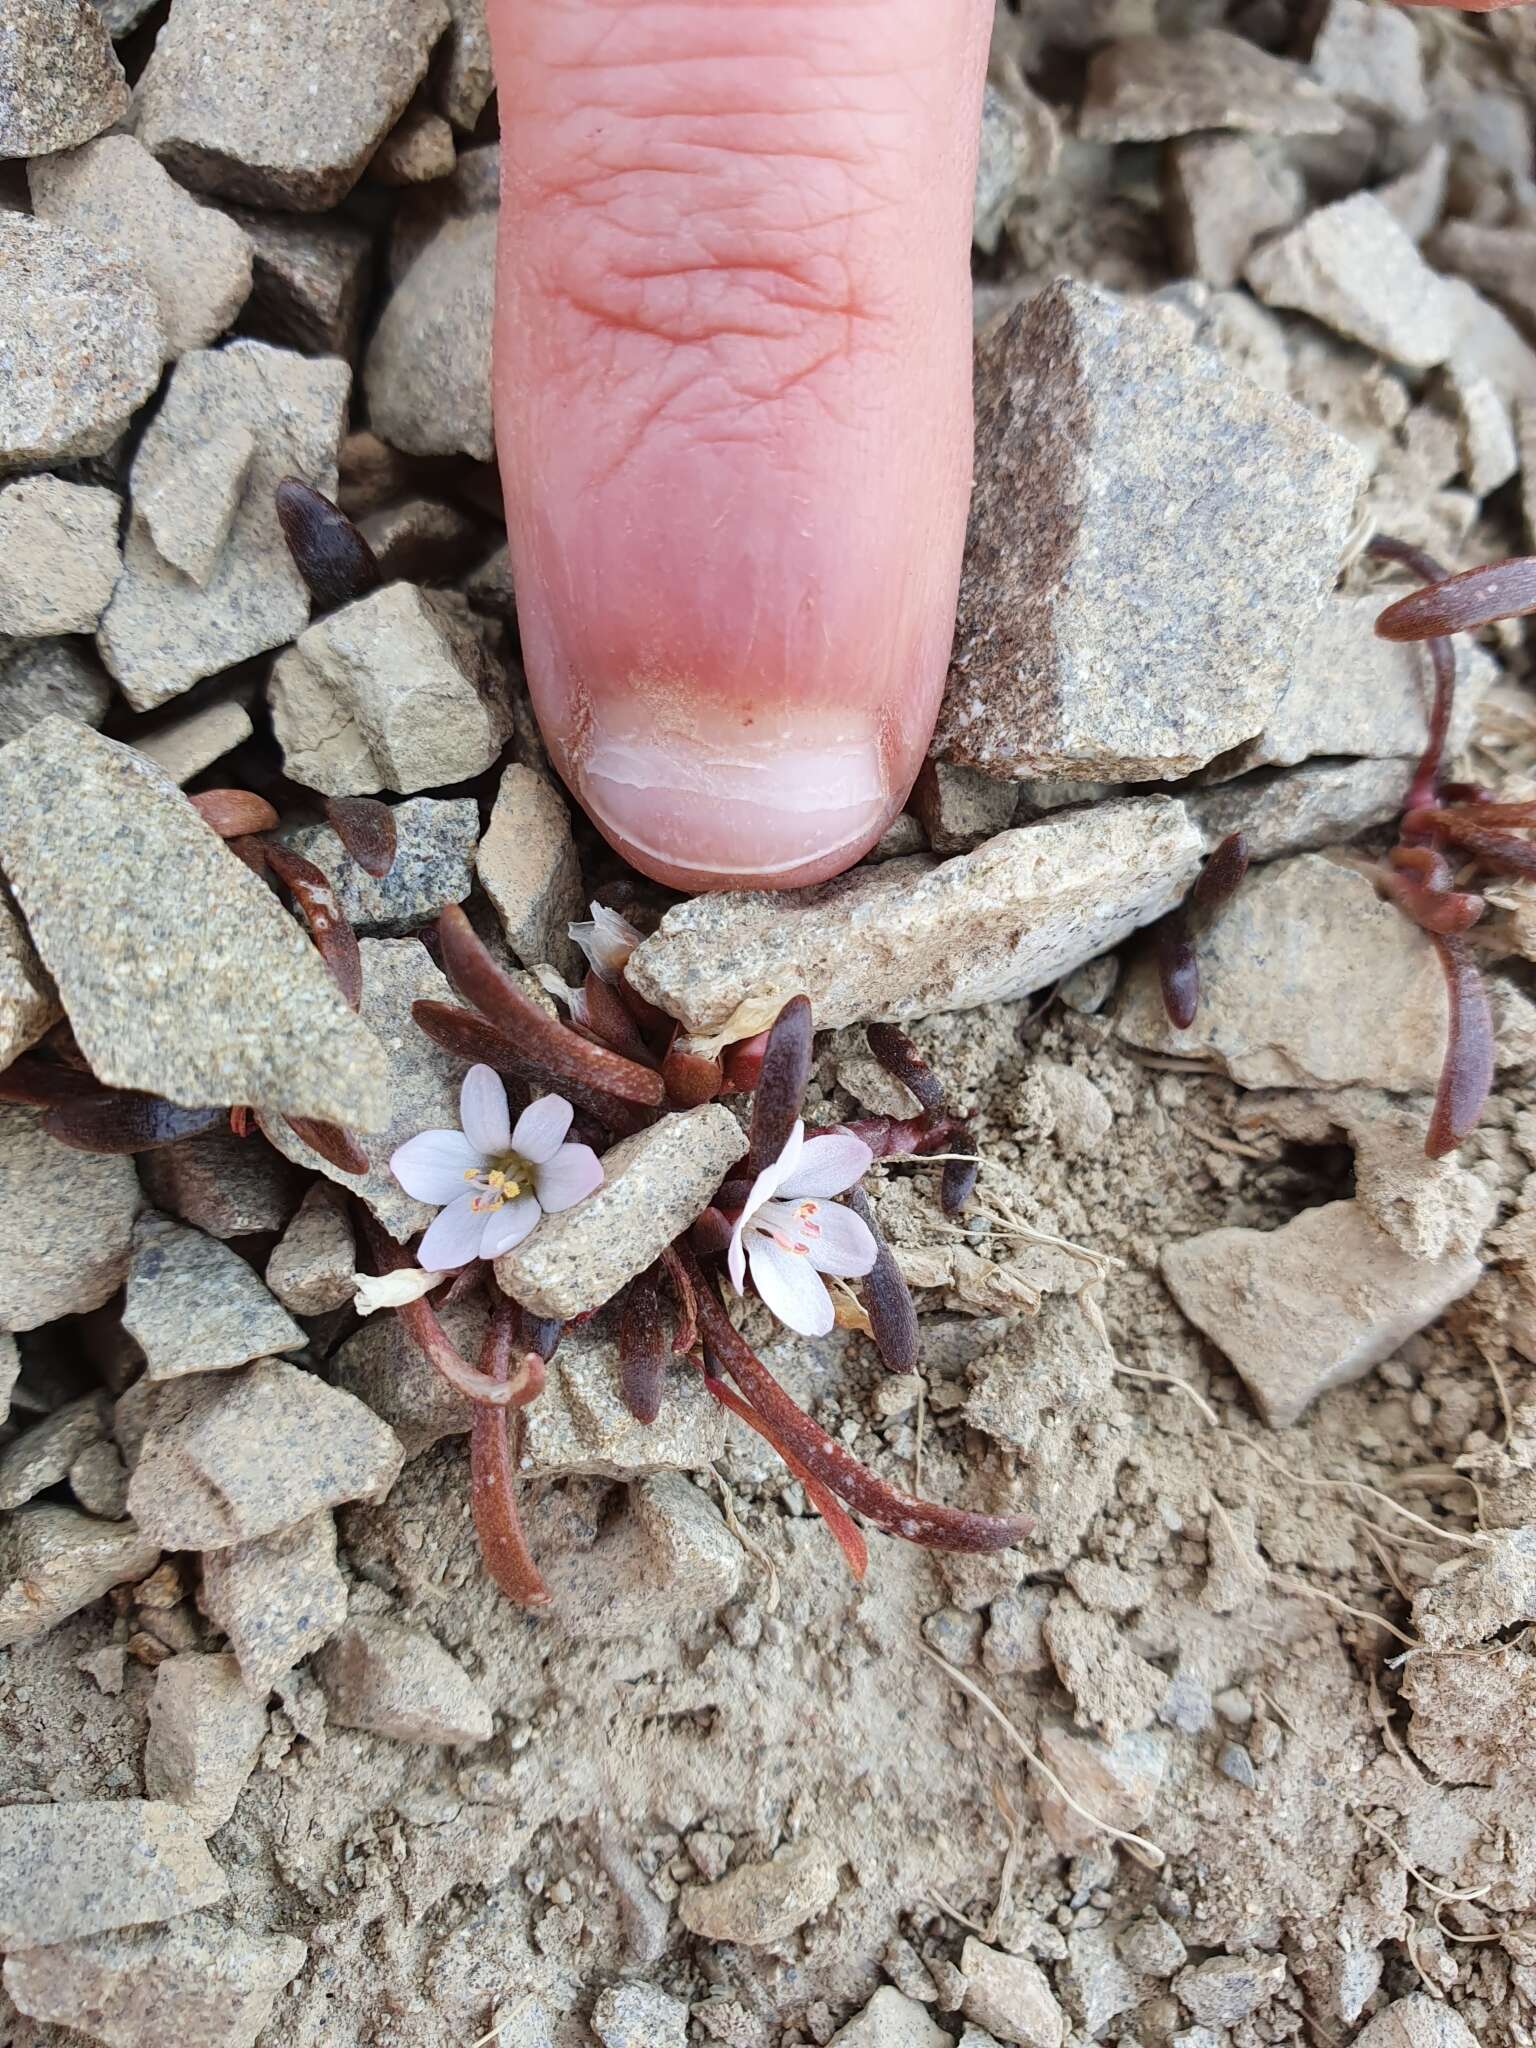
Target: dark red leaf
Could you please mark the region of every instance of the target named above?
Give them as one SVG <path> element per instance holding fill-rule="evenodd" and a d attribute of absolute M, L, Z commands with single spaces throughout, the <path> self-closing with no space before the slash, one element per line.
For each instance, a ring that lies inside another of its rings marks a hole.
<path fill-rule="evenodd" d="M 222 838 L 227 840 L 274 830 L 280 822 L 278 813 L 267 800 L 249 791 L 231 788 L 204 791 L 190 796 L 189 800 L 207 825 Z"/>
<path fill-rule="evenodd" d="M 1467 941 L 1454 935 L 1430 934 L 1446 978 L 1448 1002 L 1447 1045 L 1425 1149 L 1429 1157 L 1438 1159 L 1454 1149 L 1476 1125 L 1492 1084 L 1494 1068 L 1494 1033 L 1487 993 L 1476 957 Z"/>
<path fill-rule="evenodd" d="M 866 1039 L 872 1054 L 883 1068 L 906 1087 L 925 1111 L 936 1114 L 943 1110 L 944 1102 L 942 1085 L 924 1060 L 911 1039 L 893 1023 L 875 1022 L 866 1026 Z"/>
<path fill-rule="evenodd" d="M 223 1106 L 188 1108 L 136 1091 L 119 1091 L 58 1102 L 43 1119 L 43 1129 L 59 1142 L 74 1149 L 98 1153 L 131 1154 L 157 1149 L 223 1128 L 228 1114 Z"/>
<path fill-rule="evenodd" d="M 92 1074 L 84 1069 L 65 1066 L 32 1054 L 22 1054 L 0 1073 L 0 1100 L 45 1107 L 92 1098 L 114 1096 L 119 1092 L 109 1089 Z"/>
<path fill-rule="evenodd" d="M 676 1252 L 670 1247 L 661 1254 L 660 1263 L 672 1288 L 678 1319 L 672 1346 L 673 1352 L 678 1355 L 686 1355 L 696 1349 L 699 1342 L 696 1307 L 693 1290 L 688 1274 Z"/>
<path fill-rule="evenodd" d="M 280 479 L 274 493 L 279 522 L 292 558 L 318 606 L 325 609 L 346 603 L 378 587 L 381 569 L 369 543 L 353 522 L 334 503 L 295 476 Z"/>
<path fill-rule="evenodd" d="M 722 1057 L 727 1093 L 749 1093 L 757 1087 L 768 1040 L 768 1032 L 761 1032 L 725 1048 Z"/>
<path fill-rule="evenodd" d="M 1509 832 L 1466 821 L 1458 810 L 1433 811 L 1421 809 L 1409 813 L 1405 819 L 1405 832 L 1410 819 L 1434 819 L 1432 830 L 1472 856 L 1479 865 L 1502 873 L 1536 877 L 1536 845 Z"/>
<path fill-rule="evenodd" d="M 713 1100 L 720 1094 L 725 1079 L 719 1058 L 683 1050 L 675 1044 L 668 1049 L 662 1063 L 662 1076 L 669 1104 L 680 1109 L 689 1109 Z"/>
<path fill-rule="evenodd" d="M 593 1037 L 611 1050 L 645 1065 L 656 1064 L 642 1037 L 637 1020 L 616 985 L 589 970 L 583 982 L 584 1020 Z"/>
<path fill-rule="evenodd" d="M 1216 847 L 1207 859 L 1191 891 L 1190 904 L 1194 912 L 1209 915 L 1226 903 L 1241 884 L 1249 864 L 1249 851 L 1245 835 L 1240 831 L 1227 835 Z"/>
<path fill-rule="evenodd" d="M 670 1349 L 654 1267 L 632 1282 L 627 1292 L 620 1325 L 619 1345 L 621 1394 L 627 1409 L 641 1424 L 652 1425 L 659 1414 L 665 1370 Z"/>
<path fill-rule="evenodd" d="M 879 1230 L 863 1187 L 853 1186 L 842 1199 L 863 1220 L 875 1238 L 877 1249 L 876 1264 L 860 1284 L 860 1298 L 869 1318 L 871 1335 L 885 1365 L 895 1374 L 914 1371 L 920 1350 L 916 1310 L 906 1281 Z"/>
<path fill-rule="evenodd" d="M 705 1371 L 705 1386 L 714 1399 L 770 1444 L 805 1491 L 807 1497 L 826 1522 L 845 1557 L 855 1580 L 862 1583 L 867 1573 L 868 1553 L 863 1535 L 835 1495 L 812 1474 L 789 1447 L 780 1441 L 751 1406 L 714 1374 Z"/>
<path fill-rule="evenodd" d="M 397 829 L 393 808 L 377 799 L 365 797 L 326 797 L 324 810 L 328 822 L 355 863 L 373 878 L 381 878 L 389 873 L 397 853 Z"/>
<path fill-rule="evenodd" d="M 1189 1029 L 1198 1012 L 1199 988 L 1198 961 L 1182 913 L 1175 913 L 1158 933 L 1157 948 L 1159 981 L 1165 1012 L 1177 1029 Z"/>
<path fill-rule="evenodd" d="M 526 1056 L 501 1029 L 477 1012 L 429 999 L 419 999 L 412 1004 L 413 1020 L 432 1041 L 463 1060 L 488 1065 L 504 1076 L 531 1084 L 542 1092 L 555 1088 L 595 1122 L 619 1137 L 631 1135 L 647 1121 L 635 1105 L 563 1076 L 553 1074 L 539 1062 Z"/>
<path fill-rule="evenodd" d="M 1378 616 L 1374 630 L 1381 637 L 1395 641 L 1420 640 L 1465 630 L 1473 630 L 1503 619 L 1524 616 L 1536 611 L 1536 556 L 1521 556 L 1488 564 L 1438 580 L 1393 602 Z"/>
<path fill-rule="evenodd" d="M 362 987 L 362 961 L 356 933 L 342 914 L 330 879 L 314 864 L 276 840 L 266 842 L 267 863 L 293 895 L 321 957 L 350 1007 L 356 1010 L 360 1006 Z"/>
<path fill-rule="evenodd" d="M 447 1384 L 473 1403 L 503 1408 L 515 1402 L 517 1392 L 508 1375 L 499 1380 L 471 1365 L 458 1350 L 444 1328 L 436 1310 L 425 1297 L 398 1307 L 395 1311 L 409 1337 Z M 392 1239 L 361 1200 L 355 1205 L 374 1268 L 381 1274 L 415 1267 L 412 1254 Z"/>
<path fill-rule="evenodd" d="M 957 1215 L 974 1192 L 979 1173 L 979 1158 L 975 1139 L 969 1131 L 961 1130 L 950 1141 L 950 1150 L 963 1156 L 946 1160 L 941 1177 L 940 1192 L 940 1208 L 946 1216 Z"/>
<path fill-rule="evenodd" d="M 752 1107 L 745 1172 L 753 1177 L 779 1158 L 800 1115 L 811 1068 L 814 1035 L 810 1002 L 802 993 L 787 1001 L 769 1028 Z"/>
<path fill-rule="evenodd" d="M 444 972 L 457 991 L 505 1033 L 523 1057 L 552 1074 L 651 1108 L 660 1108 L 665 1095 L 659 1073 L 585 1041 L 530 1000 L 488 953 L 460 908 L 451 904 L 443 909 L 437 924 Z"/>
<path fill-rule="evenodd" d="M 300 1117 L 286 1117 L 284 1121 L 301 1142 L 339 1170 L 354 1175 L 367 1174 L 370 1164 L 367 1153 L 351 1131 L 322 1120 Z"/>

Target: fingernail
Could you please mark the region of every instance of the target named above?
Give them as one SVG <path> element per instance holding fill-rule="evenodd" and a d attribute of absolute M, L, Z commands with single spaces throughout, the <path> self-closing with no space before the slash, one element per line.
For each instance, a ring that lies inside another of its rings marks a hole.
<path fill-rule="evenodd" d="M 810 868 L 834 872 L 857 857 L 885 826 L 894 800 L 877 734 L 863 714 L 761 713 L 734 717 L 728 710 L 681 728 L 661 726 L 637 705 L 629 721 L 617 705 L 618 725 L 606 719 L 592 735 L 579 771 L 580 794 L 595 823 L 639 864 L 700 887 L 727 882 L 810 880 Z"/>

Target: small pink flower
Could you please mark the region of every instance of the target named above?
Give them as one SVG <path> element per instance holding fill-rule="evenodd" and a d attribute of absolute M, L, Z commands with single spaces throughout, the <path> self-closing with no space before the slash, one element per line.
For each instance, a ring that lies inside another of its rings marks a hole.
<path fill-rule="evenodd" d="M 726 1262 L 737 1293 L 741 1295 L 748 1265 L 759 1296 L 779 1320 L 803 1335 L 821 1336 L 833 1329 L 834 1304 L 820 1275 L 859 1277 L 873 1269 L 878 1249 L 870 1229 L 851 1209 L 822 1198 L 851 1189 L 874 1162 L 870 1148 L 851 1132 L 831 1133 L 805 1141 L 803 1121 L 797 1121 L 778 1159 L 759 1174 L 732 1232 Z"/>
<path fill-rule="evenodd" d="M 554 1093 L 538 1098 L 525 1109 L 511 1128 L 505 1085 L 491 1067 L 476 1064 L 467 1071 L 461 1089 L 461 1130 L 428 1130 L 399 1147 L 388 1162 L 396 1180 L 412 1198 L 442 1207 L 423 1238 L 418 1254 L 419 1266 L 428 1271 L 449 1271 L 478 1258 L 493 1259 L 526 1239 L 543 1214 L 566 1210 L 602 1185 L 603 1168 L 589 1145 L 564 1143 L 574 1115 L 571 1104 Z"/>

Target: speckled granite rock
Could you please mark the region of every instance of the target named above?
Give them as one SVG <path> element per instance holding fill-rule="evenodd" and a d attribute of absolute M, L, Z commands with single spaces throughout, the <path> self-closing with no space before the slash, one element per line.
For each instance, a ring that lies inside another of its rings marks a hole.
<path fill-rule="evenodd" d="M 369 1129 L 387 1113 L 386 1056 L 376 1039 L 347 1007 L 306 935 L 253 873 L 209 830 L 176 788 L 137 752 L 60 719 L 50 719 L 0 753 L 0 863 L 95 1074 L 112 1085 L 144 1089 L 184 1104 L 249 1103 Z M 67 839 L 56 830 L 60 814 L 71 821 Z"/>
<path fill-rule="evenodd" d="M 391 445 L 416 455 L 464 453 L 483 463 L 495 457 L 490 391 L 491 332 L 496 230 L 495 212 L 479 212 L 445 221 L 422 250 L 388 300 L 368 348 L 362 374 L 372 425 Z"/>
<path fill-rule="evenodd" d="M 1152 141 L 1210 130 L 1232 129 L 1277 135 L 1335 134 L 1344 124 L 1338 104 L 1304 73 L 1302 66 L 1271 55 L 1243 38 L 1220 29 L 1206 28 L 1187 36 L 1131 35 L 1100 50 L 1092 57 L 1077 131 L 1084 140 L 1103 142 Z"/>
<path fill-rule="evenodd" d="M 0 1648 L 44 1633 L 66 1618 L 97 1600 L 116 1585 L 140 1579 L 156 1566 L 162 1546 L 145 1536 L 131 1521 L 99 1521 L 68 1506 L 34 1501 L 0 1520 Z"/>
<path fill-rule="evenodd" d="M 123 1926 L 166 1920 L 221 1899 L 229 1887 L 192 1821 L 179 1807 L 155 1800 L 92 1800 L 21 1804 L 0 1808 L 0 1948 L 25 1950 Z"/>
<path fill-rule="evenodd" d="M 568 934 L 569 923 L 585 916 L 583 884 L 565 797 L 532 769 L 515 762 L 504 769 L 487 830 L 476 854 L 476 872 L 495 908 L 513 955 L 527 968 L 548 963 L 579 985 L 586 966 Z"/>
<path fill-rule="evenodd" d="M 0 489 L 0 634 L 11 636 L 50 636 L 92 632 L 109 599 L 122 566 L 117 534 L 121 505 L 115 492 L 45 474 L 20 480 Z"/>
<path fill-rule="evenodd" d="M 136 1223 L 123 1318 L 124 1327 L 145 1352 L 147 1378 L 154 1382 L 231 1368 L 304 1346 L 307 1336 L 239 1255 L 217 1240 L 150 1213 Z"/>
<path fill-rule="evenodd" d="M 4 892 L 0 888 L 0 1070 L 43 1036 L 61 1013 L 51 985 L 42 968 L 21 921 Z"/>
<path fill-rule="evenodd" d="M 69 148 L 112 126 L 129 108 L 129 92 L 123 70 L 113 51 L 106 26 L 91 0 L 7 0 L 4 37 L 0 39 L 0 158 L 35 157 Z"/>
<path fill-rule="evenodd" d="M 205 1553 L 199 1602 L 209 1619 L 227 1635 L 248 1689 L 261 1698 L 302 1659 L 323 1646 L 347 1612 L 347 1585 L 337 1565 L 335 1521 L 327 1509 L 274 1533 Z"/>
<path fill-rule="evenodd" d="M 88 642 L 66 637 L 57 639 L 0 641 L 0 746 L 7 744 L 47 717 L 58 716 L 83 725 L 99 726 L 113 697 L 111 687 Z"/>
<path fill-rule="evenodd" d="M 133 1220 L 142 1198 L 131 1158 L 87 1153 L 66 1147 L 44 1133 L 40 1112 L 18 1105 L 0 1104 L 0 1329 L 25 1330 L 99 1306 L 118 1289 L 126 1273 Z"/>
<path fill-rule="evenodd" d="M 479 807 L 473 798 L 443 800 L 418 797 L 391 807 L 397 834 L 395 860 L 383 878 L 370 877 L 347 853 L 336 833 L 328 826 L 305 827 L 284 834 L 289 845 L 329 876 L 341 913 L 362 936 L 400 936 L 433 921 L 445 904 L 463 902 L 473 887 L 472 863 L 479 834 Z"/>

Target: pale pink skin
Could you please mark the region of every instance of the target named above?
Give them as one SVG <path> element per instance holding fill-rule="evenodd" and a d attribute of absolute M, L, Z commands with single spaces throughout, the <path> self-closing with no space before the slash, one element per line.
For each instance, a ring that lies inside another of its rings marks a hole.
<path fill-rule="evenodd" d="M 808 883 L 836 873 L 867 851 L 901 807 L 927 747 L 944 679 L 964 535 L 971 466 L 969 231 L 978 115 L 992 0 L 489 0 L 501 110 L 503 182 L 496 350 L 496 416 L 524 656 L 536 708 L 559 769 L 607 837 L 642 871 L 688 888 Z"/>

